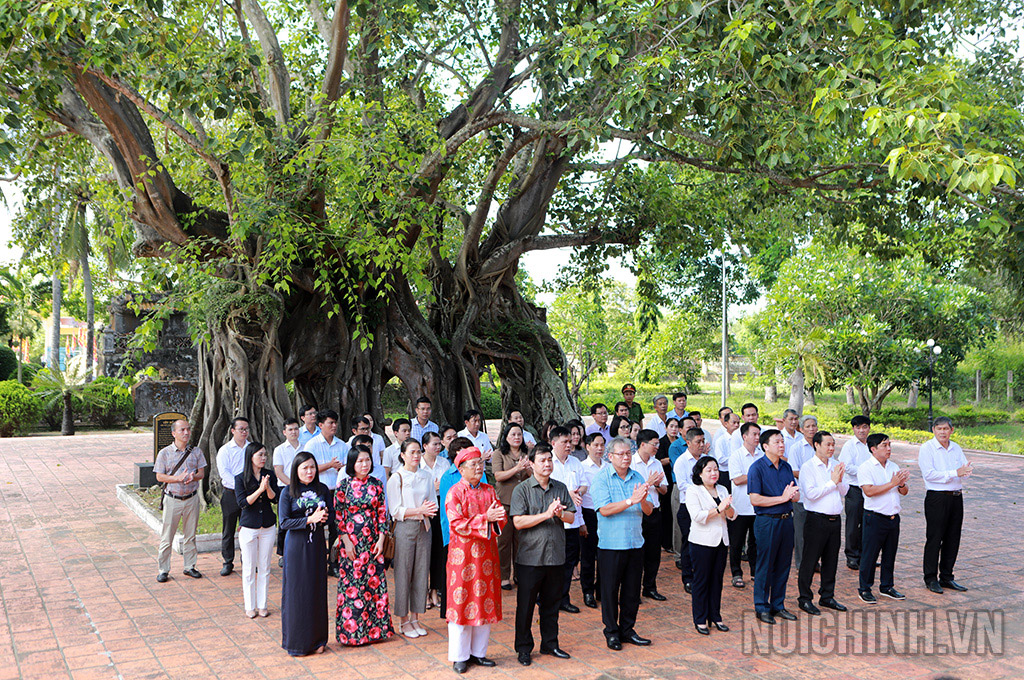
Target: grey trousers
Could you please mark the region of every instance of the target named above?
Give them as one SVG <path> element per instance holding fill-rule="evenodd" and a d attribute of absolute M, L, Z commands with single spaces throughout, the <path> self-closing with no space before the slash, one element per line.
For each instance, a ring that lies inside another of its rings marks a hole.
<path fill-rule="evenodd" d="M 804 526 L 806 519 L 806 511 L 802 502 L 792 502 L 793 513 L 794 533 L 794 563 L 798 570 L 802 558 Z"/>
<path fill-rule="evenodd" d="M 418 614 L 425 613 L 431 553 L 431 534 L 421 519 L 399 521 L 395 523 L 395 551 L 393 563 L 395 585 L 394 606 L 394 616 L 405 617 L 411 611 Z"/>
<path fill-rule="evenodd" d="M 182 551 L 184 559 L 184 570 L 195 568 L 197 561 L 196 532 L 200 510 L 200 500 L 197 494 L 185 500 L 181 500 L 165 495 L 162 519 L 162 526 L 158 551 L 158 568 L 160 573 L 169 573 L 170 569 L 172 543 L 179 523 L 181 521 L 183 537 Z"/>

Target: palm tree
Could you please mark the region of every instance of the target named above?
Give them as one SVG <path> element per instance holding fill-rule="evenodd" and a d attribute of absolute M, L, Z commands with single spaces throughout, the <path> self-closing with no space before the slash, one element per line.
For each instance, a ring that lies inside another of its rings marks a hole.
<path fill-rule="evenodd" d="M 827 369 L 827 361 L 822 351 L 827 335 L 820 329 L 813 329 L 803 334 L 793 338 L 785 345 L 777 348 L 777 356 L 783 363 L 794 367 L 788 378 L 790 386 L 789 408 L 802 415 L 805 396 L 805 388 L 808 375 L 813 378 L 811 382 L 824 383 Z"/>
<path fill-rule="evenodd" d="M 76 398 L 83 402 L 83 407 L 87 410 L 91 407 L 106 408 L 109 404 L 107 398 L 97 391 L 85 391 L 86 382 L 72 382 L 67 373 L 49 367 L 36 374 L 32 386 L 33 390 L 43 403 L 46 410 L 61 402 L 63 410 L 61 429 L 61 434 L 66 436 L 75 435 L 74 422 L 74 403 Z"/>

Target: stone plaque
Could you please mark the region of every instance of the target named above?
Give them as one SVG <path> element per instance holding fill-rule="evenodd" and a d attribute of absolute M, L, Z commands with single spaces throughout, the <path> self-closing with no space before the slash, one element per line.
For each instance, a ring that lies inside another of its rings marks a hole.
<path fill-rule="evenodd" d="M 159 451 L 163 448 L 173 443 L 173 438 L 171 430 L 173 423 L 178 420 L 187 419 L 187 415 L 177 412 L 166 412 L 155 415 L 153 419 L 154 447 L 153 454 L 154 464 Z"/>

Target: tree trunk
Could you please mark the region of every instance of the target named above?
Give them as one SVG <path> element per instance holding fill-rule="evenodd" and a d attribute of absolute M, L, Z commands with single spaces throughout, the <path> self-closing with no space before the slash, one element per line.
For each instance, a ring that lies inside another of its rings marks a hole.
<path fill-rule="evenodd" d="M 56 229 L 54 233 L 51 288 L 52 294 L 52 323 L 50 331 L 51 335 L 51 344 L 49 360 L 51 370 L 60 371 L 60 318 L 62 303 L 62 283 L 60 277 L 60 255 L 61 251 L 60 236 L 60 230 Z"/>
<path fill-rule="evenodd" d="M 805 376 L 802 367 L 799 364 L 789 377 L 790 389 L 789 405 L 788 408 L 796 411 L 799 416 L 803 414 L 804 400 Z"/>
<path fill-rule="evenodd" d="M 777 400 L 777 386 L 774 381 L 765 386 L 764 395 L 764 400 L 769 403 L 775 403 Z"/>
<path fill-rule="evenodd" d="M 855 395 L 853 386 L 847 385 L 845 389 L 846 393 L 846 405 L 851 406 L 856 405 Z"/>
<path fill-rule="evenodd" d="M 810 387 L 805 389 L 805 396 L 809 404 L 816 407 L 816 396 L 814 387 Z"/>
<path fill-rule="evenodd" d="M 86 305 L 86 316 L 87 326 L 85 356 L 85 383 L 93 381 L 94 359 L 95 315 L 95 303 L 93 291 L 90 266 L 88 256 L 88 248 L 79 259 L 83 282 L 83 289 Z"/>
<path fill-rule="evenodd" d="M 918 407 L 918 403 L 920 386 L 919 380 L 915 379 L 911 383 L 908 389 L 907 398 L 907 408 L 915 409 Z"/>
<path fill-rule="evenodd" d="M 71 391 L 65 391 L 62 396 L 63 402 L 63 409 L 61 430 L 61 434 L 65 436 L 70 436 L 75 434 L 74 424 L 73 403 Z"/>

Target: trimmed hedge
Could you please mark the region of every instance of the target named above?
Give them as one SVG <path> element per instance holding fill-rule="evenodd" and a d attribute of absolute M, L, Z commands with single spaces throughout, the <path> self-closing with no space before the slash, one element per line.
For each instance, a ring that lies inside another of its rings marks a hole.
<path fill-rule="evenodd" d="M 84 387 L 83 401 L 84 409 L 82 416 L 90 422 L 104 428 L 109 428 L 124 424 L 134 418 L 134 404 L 130 393 L 116 378 L 102 376 L 95 379 Z"/>
<path fill-rule="evenodd" d="M 27 388 L 14 380 L 0 381 L 0 437 L 9 437 L 33 427 L 38 422 L 42 409 L 41 401 Z"/>

